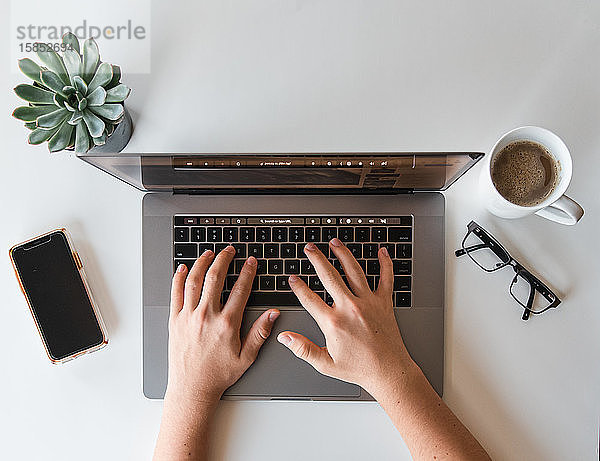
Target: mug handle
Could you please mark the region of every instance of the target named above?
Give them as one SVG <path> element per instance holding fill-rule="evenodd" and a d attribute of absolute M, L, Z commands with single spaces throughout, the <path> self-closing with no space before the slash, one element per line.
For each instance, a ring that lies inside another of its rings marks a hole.
<path fill-rule="evenodd" d="M 538 210 L 535 214 L 558 223 L 568 225 L 574 225 L 580 220 L 584 213 L 583 209 L 576 201 L 565 195 L 563 195 L 556 201 L 542 209 Z"/>

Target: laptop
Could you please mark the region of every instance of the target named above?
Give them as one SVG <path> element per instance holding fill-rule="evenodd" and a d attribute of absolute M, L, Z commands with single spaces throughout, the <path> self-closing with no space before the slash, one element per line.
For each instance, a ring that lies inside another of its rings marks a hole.
<path fill-rule="evenodd" d="M 438 394 L 443 394 L 445 257 L 444 244 L 445 200 L 441 193 L 485 155 L 475 152 L 374 152 L 369 153 L 137 154 L 128 153 L 114 154 L 92 153 L 78 154 L 79 158 L 145 192 L 142 205 L 143 335 L 143 393 L 150 399 L 163 399 L 167 382 L 168 319 L 171 278 L 178 263 L 190 265 L 207 247 L 217 252 L 231 243 L 237 249 L 236 258 L 231 265 L 222 296 L 226 299 L 245 258 L 253 254 L 258 260 L 258 271 L 242 322 L 242 335 L 266 308 L 277 307 L 281 314 L 255 362 L 235 385 L 225 392 L 224 399 L 372 400 L 371 396 L 359 386 L 321 375 L 276 341 L 277 333 L 286 330 L 297 331 L 322 346 L 325 339 L 313 319 L 300 305 L 286 281 L 290 274 L 300 275 L 326 302 L 332 302 L 302 250 L 307 241 L 316 243 L 339 270 L 341 266 L 329 252 L 327 241 L 336 236 L 348 246 L 364 269 L 371 287 L 378 283 L 377 249 L 385 244 L 394 261 L 394 314 L 408 350 Z"/>

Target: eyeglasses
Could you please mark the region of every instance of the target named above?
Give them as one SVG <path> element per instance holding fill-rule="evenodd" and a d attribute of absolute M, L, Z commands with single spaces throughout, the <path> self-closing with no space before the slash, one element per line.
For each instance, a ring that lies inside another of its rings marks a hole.
<path fill-rule="evenodd" d="M 509 288 L 509 292 L 516 301 L 525 309 L 521 319 L 527 320 L 531 314 L 540 314 L 551 308 L 557 307 L 561 302 L 555 294 L 540 280 L 516 261 L 500 243 L 476 222 L 472 221 L 467 225 L 468 231 L 462 242 L 462 248 L 454 252 L 457 257 L 467 254 L 480 268 L 487 272 L 493 272 L 508 266 L 512 267 L 515 273 Z"/>

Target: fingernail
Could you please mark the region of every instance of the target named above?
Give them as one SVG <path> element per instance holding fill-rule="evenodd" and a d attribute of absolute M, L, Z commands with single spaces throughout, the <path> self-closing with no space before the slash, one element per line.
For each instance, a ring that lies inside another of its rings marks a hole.
<path fill-rule="evenodd" d="M 229 245 L 230 246 L 227 246 L 224 250 L 228 252 L 233 254 L 234 252 L 235 254 L 235 248 L 233 246 Z"/>
<path fill-rule="evenodd" d="M 273 322 L 279 317 L 280 313 L 279 311 L 271 311 L 268 316 L 268 320 L 271 322 Z"/>
<path fill-rule="evenodd" d="M 282 344 L 286 346 L 288 346 L 291 344 L 292 340 L 292 338 L 288 335 L 284 334 L 280 334 L 279 336 L 278 334 L 277 340 Z"/>
<path fill-rule="evenodd" d="M 298 281 L 300 279 L 295 275 L 290 275 L 289 277 L 289 281 L 290 283 L 294 283 Z"/>
<path fill-rule="evenodd" d="M 257 261 L 255 257 L 254 256 L 250 256 L 247 260 L 247 264 L 251 266 L 255 266 L 257 265 Z"/>
<path fill-rule="evenodd" d="M 333 246 L 338 247 L 342 246 L 342 242 L 337 238 L 332 238 L 330 242 Z"/>
<path fill-rule="evenodd" d="M 203 253 L 202 255 L 205 256 L 203 255 L 207 255 L 207 256 L 213 253 L 212 250 L 208 249 L 206 249 Z"/>
<path fill-rule="evenodd" d="M 305 245 L 305 250 L 309 251 L 313 251 L 317 250 L 317 248 L 315 244 L 311 242 Z"/>
<path fill-rule="evenodd" d="M 382 254 L 385 256 L 389 256 L 389 255 L 388 251 L 386 247 L 382 247 Z"/>
<path fill-rule="evenodd" d="M 177 268 L 177 272 L 179 272 L 180 273 L 185 271 L 186 267 L 186 265 L 184 264 L 180 264 Z"/>

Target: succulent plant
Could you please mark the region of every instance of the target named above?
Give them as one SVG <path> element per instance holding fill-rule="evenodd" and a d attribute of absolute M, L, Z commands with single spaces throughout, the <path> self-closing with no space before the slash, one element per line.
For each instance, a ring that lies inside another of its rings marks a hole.
<path fill-rule="evenodd" d="M 94 39 L 85 40 L 81 52 L 78 39 L 73 33 L 68 33 L 63 36 L 62 57 L 47 45 L 38 44 L 37 54 L 44 66 L 40 66 L 29 58 L 19 59 L 19 67 L 24 74 L 33 80 L 33 84 L 19 84 L 14 89 L 15 93 L 30 104 L 15 108 L 13 113 L 14 117 L 25 122 L 25 126 L 32 130 L 28 137 L 29 144 L 40 144 L 47 141 L 50 152 L 74 148 L 76 152 L 86 152 L 94 146 L 103 145 L 124 117 L 124 101 L 129 95 L 130 89 L 120 82 L 121 72 L 119 66 L 101 62 L 98 47 Z"/>

